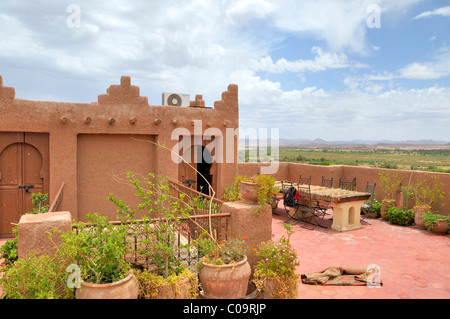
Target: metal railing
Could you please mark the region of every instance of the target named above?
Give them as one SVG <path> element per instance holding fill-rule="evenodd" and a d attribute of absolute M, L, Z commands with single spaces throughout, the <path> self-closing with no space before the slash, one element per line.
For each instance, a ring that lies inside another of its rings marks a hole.
<path fill-rule="evenodd" d="M 180 194 L 184 194 L 184 202 L 194 209 L 187 217 L 180 217 L 176 221 L 163 218 L 153 218 L 148 220 L 140 219 L 125 222 L 119 221 L 111 221 L 110 223 L 114 225 L 120 225 L 124 224 L 128 225 L 128 236 L 126 240 L 130 245 L 129 251 L 125 257 L 127 261 L 133 264 L 144 268 L 151 269 L 151 262 L 146 252 L 140 253 L 145 247 L 142 240 L 147 236 L 147 239 L 153 237 L 151 227 L 157 227 L 157 223 L 162 222 L 173 223 L 172 227 L 175 238 L 175 242 L 174 246 L 176 259 L 180 261 L 180 263 L 195 273 L 195 268 L 198 258 L 195 248 L 191 243 L 196 239 L 205 231 L 218 241 L 220 241 L 227 238 L 230 214 L 221 212 L 223 201 L 216 199 L 185 186 L 178 182 L 173 180 L 169 180 L 169 188 L 173 198 L 179 198 Z M 72 228 L 77 229 L 76 224 Z"/>

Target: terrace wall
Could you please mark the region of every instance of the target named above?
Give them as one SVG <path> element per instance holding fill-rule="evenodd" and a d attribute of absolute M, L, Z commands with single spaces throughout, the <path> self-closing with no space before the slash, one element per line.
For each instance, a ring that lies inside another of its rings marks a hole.
<path fill-rule="evenodd" d="M 397 170 L 354 166 L 340 165 L 336 165 L 326 166 L 297 163 L 281 162 L 279 166 L 278 172 L 273 175 L 276 180 L 286 180 L 297 181 L 300 174 L 304 177 L 312 176 L 311 182 L 315 185 L 320 185 L 322 176 L 329 178 L 333 177 L 333 187 L 337 187 L 340 178 L 346 181 L 351 181 L 355 176 L 358 190 L 364 191 L 368 181 L 371 184 L 376 183 L 376 199 L 381 201 L 385 195 L 380 183 L 379 172 L 386 170 L 392 172 L 398 172 L 400 177 L 404 177 L 403 184 L 405 187 L 409 183 L 412 185 L 416 184 L 417 180 L 431 180 L 433 175 L 435 175 L 438 183 L 443 183 L 442 189 L 445 193 L 443 201 L 433 205 L 433 209 L 438 211 L 444 215 L 450 215 L 450 173 L 444 173 L 404 170 Z M 238 163 L 238 174 L 250 176 L 257 174 L 263 164 L 257 163 Z M 404 199 L 402 194 L 397 194 L 397 203 L 401 203 Z M 412 207 L 414 204 L 412 199 L 406 203 L 408 207 Z"/>

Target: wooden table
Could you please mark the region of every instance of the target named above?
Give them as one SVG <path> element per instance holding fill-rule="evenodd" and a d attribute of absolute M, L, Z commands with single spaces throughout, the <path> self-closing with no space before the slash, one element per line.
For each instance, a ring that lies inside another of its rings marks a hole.
<path fill-rule="evenodd" d="M 333 222 L 331 227 L 332 229 L 341 232 L 361 228 L 360 217 L 360 212 L 362 204 L 371 197 L 370 193 L 354 191 L 336 188 L 330 188 L 321 186 L 311 185 L 310 187 L 312 200 L 326 202 L 333 208 Z M 276 185 L 281 188 L 281 182 L 277 182 Z M 298 186 L 298 183 L 293 183 L 294 188 Z"/>

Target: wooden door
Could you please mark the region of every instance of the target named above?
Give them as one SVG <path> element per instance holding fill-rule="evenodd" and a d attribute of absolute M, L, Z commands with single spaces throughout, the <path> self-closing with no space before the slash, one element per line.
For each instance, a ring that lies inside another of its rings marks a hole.
<path fill-rule="evenodd" d="M 49 173 L 49 161 L 48 157 L 49 151 L 48 138 L 48 134 L 32 133 L 0 133 L 0 238 L 10 237 L 12 234 L 12 229 L 19 221 L 22 214 L 29 212 L 33 209 L 31 198 L 31 193 L 48 193 Z"/>

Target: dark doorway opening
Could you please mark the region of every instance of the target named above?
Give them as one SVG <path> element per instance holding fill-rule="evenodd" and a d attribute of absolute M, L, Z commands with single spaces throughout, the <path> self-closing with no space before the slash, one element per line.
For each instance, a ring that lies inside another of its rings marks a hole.
<path fill-rule="evenodd" d="M 201 159 L 201 161 L 197 163 L 197 191 L 201 192 L 208 195 L 211 195 L 209 189 L 208 182 L 212 187 L 212 177 L 211 172 L 212 158 L 211 154 L 209 150 L 203 146 L 197 146 L 197 159 Z"/>

